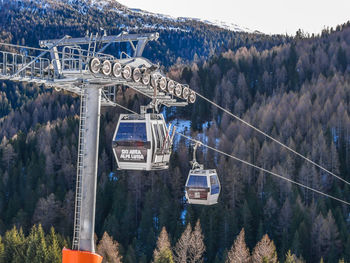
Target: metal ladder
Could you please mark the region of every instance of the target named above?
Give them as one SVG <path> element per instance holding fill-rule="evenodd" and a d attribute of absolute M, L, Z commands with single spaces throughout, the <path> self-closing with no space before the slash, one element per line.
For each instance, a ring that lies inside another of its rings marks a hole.
<path fill-rule="evenodd" d="M 77 166 L 76 189 L 75 206 L 74 229 L 73 240 L 72 244 L 73 250 L 79 250 L 80 236 L 81 224 L 80 219 L 81 221 L 81 209 L 82 195 L 83 173 L 84 166 L 85 148 L 85 141 L 86 119 L 86 104 L 87 100 L 86 89 L 83 85 L 81 93 L 80 114 L 79 132 L 78 151 Z"/>
<path fill-rule="evenodd" d="M 89 57 L 93 57 L 95 55 L 97 43 L 98 33 L 96 33 L 95 37 L 95 41 L 93 41 L 93 37 L 94 37 L 92 33 L 91 32 L 90 37 L 88 48 L 88 52 L 87 56 Z"/>

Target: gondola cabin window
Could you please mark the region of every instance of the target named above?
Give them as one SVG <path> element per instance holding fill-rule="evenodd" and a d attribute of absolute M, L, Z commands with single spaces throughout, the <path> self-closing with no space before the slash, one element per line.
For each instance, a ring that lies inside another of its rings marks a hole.
<path fill-rule="evenodd" d="M 220 187 L 217 176 L 215 175 L 211 175 L 210 178 L 211 190 L 211 194 L 218 194 L 220 191 Z"/>
<path fill-rule="evenodd" d="M 206 176 L 202 176 L 190 175 L 190 177 L 188 181 L 188 187 L 196 187 L 207 188 L 208 186 L 207 182 L 207 178 Z"/>
<path fill-rule="evenodd" d="M 157 124 L 153 124 L 153 126 L 155 134 L 157 148 L 160 148 L 160 140 L 159 133 L 157 128 Z"/>
<path fill-rule="evenodd" d="M 117 135 L 116 136 L 115 141 L 127 141 L 142 142 L 146 142 L 147 140 L 146 125 L 145 123 L 120 123 Z"/>

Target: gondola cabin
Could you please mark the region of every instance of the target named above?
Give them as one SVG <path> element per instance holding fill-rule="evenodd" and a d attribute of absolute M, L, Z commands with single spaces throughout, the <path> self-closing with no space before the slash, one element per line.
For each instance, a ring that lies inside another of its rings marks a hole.
<path fill-rule="evenodd" d="M 221 188 L 219 180 L 215 169 L 203 170 L 205 169 L 195 169 L 190 171 L 186 182 L 185 191 L 187 200 L 189 204 L 212 205 L 217 203 Z"/>
<path fill-rule="evenodd" d="M 119 169 L 132 170 L 147 170 L 145 171 L 168 169 L 168 167 L 171 151 L 171 140 L 164 118 L 162 114 L 144 113 L 146 114 L 121 114 L 113 137 L 112 147 Z"/>

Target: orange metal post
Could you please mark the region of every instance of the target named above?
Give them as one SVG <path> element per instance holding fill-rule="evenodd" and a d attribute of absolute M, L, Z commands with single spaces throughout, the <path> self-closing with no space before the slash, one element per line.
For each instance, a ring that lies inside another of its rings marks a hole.
<path fill-rule="evenodd" d="M 103 258 L 99 255 L 95 253 L 93 253 L 86 251 L 71 250 L 64 248 L 63 247 L 62 254 L 62 263 L 101 263 Z"/>

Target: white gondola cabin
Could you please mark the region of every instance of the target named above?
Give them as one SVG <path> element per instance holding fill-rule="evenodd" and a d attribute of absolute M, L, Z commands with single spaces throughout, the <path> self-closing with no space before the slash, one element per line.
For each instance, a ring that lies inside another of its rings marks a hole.
<path fill-rule="evenodd" d="M 157 170 L 168 169 L 171 152 L 172 139 L 169 134 L 170 126 L 168 130 L 162 114 L 147 113 L 143 114 L 121 114 L 113 138 L 112 147 L 119 169 L 132 170 Z"/>
<path fill-rule="evenodd" d="M 212 205 L 217 203 L 221 188 L 219 180 L 215 169 L 207 169 L 209 170 L 201 169 L 194 169 L 190 171 L 186 182 L 185 191 L 187 200 L 189 204 Z"/>

